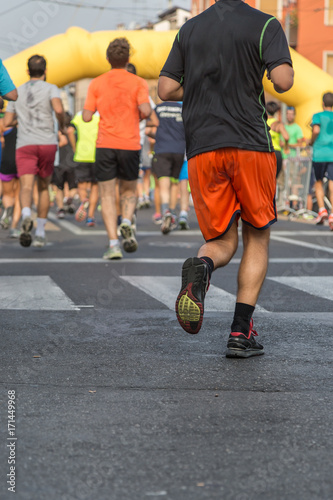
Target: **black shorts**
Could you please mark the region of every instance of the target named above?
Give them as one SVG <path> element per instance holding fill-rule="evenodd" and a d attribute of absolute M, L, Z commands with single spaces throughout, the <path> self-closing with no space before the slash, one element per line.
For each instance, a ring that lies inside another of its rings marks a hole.
<path fill-rule="evenodd" d="M 157 178 L 166 177 L 171 177 L 177 179 L 179 178 L 180 173 L 184 160 L 184 153 L 155 153 L 152 164 L 152 170 Z"/>
<path fill-rule="evenodd" d="M 123 150 L 107 148 L 96 148 L 96 177 L 98 182 L 108 181 L 116 178 L 130 181 L 138 179 L 139 174 L 140 154 L 140 150 L 132 151 L 134 150 Z"/>
<path fill-rule="evenodd" d="M 67 182 L 70 190 L 75 188 L 78 186 L 77 185 L 74 168 L 64 167 L 60 165 L 55 167 L 53 173 L 52 177 L 51 184 L 56 185 L 57 189 L 63 190 L 64 188 L 64 184 Z"/>
<path fill-rule="evenodd" d="M 333 180 L 333 162 L 313 162 L 313 166 L 316 180 L 323 180 L 324 176 L 326 175 L 329 180 Z"/>
<path fill-rule="evenodd" d="M 77 183 L 90 182 L 95 183 L 97 182 L 96 177 L 95 171 L 96 169 L 95 163 L 76 162 L 75 165 L 75 175 L 76 181 Z"/>

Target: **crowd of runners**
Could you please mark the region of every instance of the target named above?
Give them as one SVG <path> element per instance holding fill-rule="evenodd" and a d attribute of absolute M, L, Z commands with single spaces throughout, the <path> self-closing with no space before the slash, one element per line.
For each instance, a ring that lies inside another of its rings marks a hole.
<path fill-rule="evenodd" d="M 282 171 L 283 158 L 293 157 L 304 140 L 302 132 L 295 123 L 295 110 L 288 108 L 287 123 L 283 124 L 278 116 L 279 106 L 274 102 L 264 103 L 262 80 L 264 67 L 278 94 L 292 88 L 294 75 L 288 45 L 280 23 L 274 18 L 242 3 L 230 13 L 222 0 L 188 22 L 179 31 L 159 78 L 158 95 L 163 102 L 154 103 L 149 95 L 147 82 L 136 74 L 135 67 L 129 63 L 130 46 L 126 38 L 117 38 L 108 45 L 106 53 L 111 69 L 90 82 L 83 110 L 73 116 L 65 113 L 58 88 L 47 82 L 47 65 L 43 56 L 34 55 L 28 59 L 29 81 L 18 88 L 18 96 L 3 66 L 5 86 L 0 92 L 9 101 L 2 120 L 3 159 L 1 173 L 4 212 L 1 221 L 2 228 L 10 227 L 10 236 L 19 238 L 21 246 L 44 247 L 46 243 L 45 226 L 50 205 L 50 191 L 54 190 L 59 220 L 72 211 L 78 221 L 94 227 L 96 208 L 100 207 L 109 242 L 104 259 L 121 259 L 124 252 L 135 252 L 138 247 L 135 228 L 137 210 L 154 204 L 154 221 L 165 235 L 175 228 L 188 229 L 189 185 L 198 222 L 205 240 L 196 257 L 189 258 L 183 263 L 181 289 L 176 301 L 176 314 L 181 327 L 190 334 L 198 333 L 203 321 L 204 301 L 213 271 L 228 264 L 238 248 L 238 222 L 242 221 L 243 254 L 238 273 L 238 287 L 235 311 L 227 346 L 227 357 L 246 357 L 264 354 L 263 346 L 257 341 L 252 316 L 267 270 L 270 227 L 277 219 L 275 199 L 277 175 Z M 314 115 L 312 136 L 314 185 L 318 203 L 317 225 L 327 219 L 333 231 L 333 213 L 329 215 L 324 203 L 323 179 L 326 175 L 333 202 L 333 93 L 327 92 L 323 97 L 323 111 Z M 33 236 L 33 202 L 37 211 L 36 230 Z M 179 218 L 174 214 L 178 203 L 180 207 Z M 74 201 L 77 196 L 80 203 L 75 210 Z"/>
<path fill-rule="evenodd" d="M 72 116 L 64 109 L 58 88 L 46 81 L 47 65 L 44 56 L 34 55 L 27 60 L 29 81 L 18 88 L 18 101 L 9 103 L 0 120 L 0 129 L 2 140 L 2 158 L 0 172 L 3 211 L 0 221 L 1 228 L 8 231 L 9 238 L 18 238 L 22 246 L 44 247 L 47 241 L 45 226 L 50 205 L 55 205 L 57 218 L 62 219 L 68 214 L 74 214 L 76 220 L 90 227 L 94 227 L 96 210 L 101 210 L 110 245 L 102 257 L 110 260 L 123 258 L 119 238 L 126 253 L 137 250 L 136 229 L 136 211 L 154 206 L 153 222 L 159 226 L 164 235 L 176 228 L 189 230 L 188 217 L 190 195 L 187 171 L 185 136 L 182 118 L 182 102 L 167 102 L 156 105 L 149 95 L 147 82 L 136 75 L 136 68 L 129 62 L 130 46 L 125 38 L 112 41 L 106 51 L 112 70 L 90 82 L 84 109 Z M 32 209 L 37 212 L 35 232 L 33 236 L 34 219 Z M 176 217 L 177 204 L 180 212 Z"/>

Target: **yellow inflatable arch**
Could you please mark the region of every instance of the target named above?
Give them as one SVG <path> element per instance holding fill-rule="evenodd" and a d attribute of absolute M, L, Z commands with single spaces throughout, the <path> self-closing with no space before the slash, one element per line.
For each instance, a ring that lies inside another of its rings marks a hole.
<path fill-rule="evenodd" d="M 126 37 L 132 46 L 131 62 L 136 66 L 138 75 L 146 79 L 156 79 L 166 59 L 177 32 L 173 31 L 160 32 L 152 31 L 105 31 L 90 33 L 78 27 L 71 27 L 66 33 L 54 36 L 15 55 L 4 61 L 16 87 L 28 80 L 27 69 L 27 59 L 34 54 L 42 54 L 48 61 L 47 77 L 48 81 L 60 87 L 83 78 L 95 77 L 109 70 L 110 66 L 106 60 L 106 49 L 110 41 L 119 37 Z M 321 110 L 322 94 L 328 91 L 333 91 L 333 78 L 318 67 L 291 49 L 292 56 L 295 72 L 295 84 L 290 91 L 282 95 L 276 94 L 271 83 L 265 77 L 264 82 L 265 90 L 290 106 L 295 106 L 297 113 L 297 120 L 307 137 L 310 133 L 309 125 L 313 114 Z"/>

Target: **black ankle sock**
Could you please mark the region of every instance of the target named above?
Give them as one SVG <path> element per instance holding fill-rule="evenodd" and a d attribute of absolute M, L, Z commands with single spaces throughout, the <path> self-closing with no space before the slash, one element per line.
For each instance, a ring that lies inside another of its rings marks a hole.
<path fill-rule="evenodd" d="M 241 303 L 236 303 L 235 311 L 232 325 L 231 326 L 231 332 L 239 332 L 243 333 L 247 335 L 249 331 L 250 323 L 255 307 L 247 304 Z"/>
<path fill-rule="evenodd" d="M 214 270 L 214 263 L 212 259 L 208 257 L 205 256 L 200 258 L 200 260 L 204 261 L 208 266 L 209 272 L 209 279 L 210 279 L 212 274 Z"/>

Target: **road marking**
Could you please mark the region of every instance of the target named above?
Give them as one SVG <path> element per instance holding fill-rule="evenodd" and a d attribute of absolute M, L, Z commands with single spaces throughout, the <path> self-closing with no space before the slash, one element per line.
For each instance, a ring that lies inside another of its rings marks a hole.
<path fill-rule="evenodd" d="M 47 218 L 56 222 L 61 227 L 76 235 L 89 236 L 104 235 L 108 234 L 105 229 L 84 229 L 67 220 L 60 220 L 50 211 Z M 271 236 L 277 235 L 278 236 L 293 236 L 297 235 L 304 236 L 333 236 L 333 232 L 328 231 L 308 230 L 303 230 L 295 232 L 295 230 L 272 230 Z M 173 231 L 166 237 L 168 238 L 175 236 L 201 236 L 202 234 L 198 228 L 194 230 L 180 231 L 179 230 Z M 141 231 L 139 227 L 137 231 L 138 236 L 163 236 L 158 228 L 148 231 Z M 241 234 L 241 227 L 238 232 Z"/>
<path fill-rule="evenodd" d="M 314 250 L 318 250 L 322 252 L 333 253 L 333 248 L 315 244 L 307 243 L 309 242 L 300 241 L 283 237 L 272 234 L 271 236 L 271 240 L 279 241 L 293 245 L 299 246 L 312 249 Z M 295 232 L 294 235 L 295 237 Z"/>
<path fill-rule="evenodd" d="M 175 300 L 179 292 L 181 280 L 180 277 L 152 276 L 120 276 L 120 278 L 144 292 L 165 305 L 171 310 L 174 310 L 175 306 Z M 205 312 L 214 312 L 218 311 L 225 312 L 234 312 L 236 296 L 220 288 L 210 284 L 210 288 L 205 300 Z M 263 312 L 268 312 L 263 308 L 257 305 L 256 310 Z"/>
<path fill-rule="evenodd" d="M 1 276 L 0 299 L 0 309 L 21 310 L 57 310 L 68 311 L 79 310 L 66 294 L 63 291 L 49 276 Z"/>
<path fill-rule="evenodd" d="M 311 277 L 307 276 L 285 277 L 268 277 L 267 279 L 296 289 L 307 293 L 314 296 L 333 301 L 333 276 L 319 276 Z"/>
<path fill-rule="evenodd" d="M 40 258 L 0 258 L 0 264 L 41 264 L 98 264 L 111 265 L 116 267 L 123 266 L 130 263 L 145 264 L 182 264 L 185 259 L 181 258 L 125 258 L 121 260 L 107 261 L 101 258 L 42 258 L 42 254 Z M 333 258 L 270 258 L 269 260 L 270 264 L 302 264 L 306 263 L 315 264 L 333 264 Z M 240 265 L 240 258 L 233 258 L 228 265 L 233 264 Z"/>

